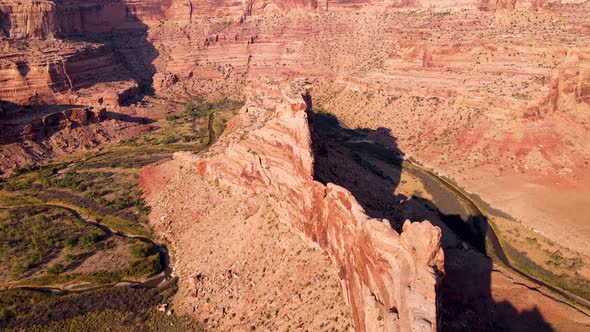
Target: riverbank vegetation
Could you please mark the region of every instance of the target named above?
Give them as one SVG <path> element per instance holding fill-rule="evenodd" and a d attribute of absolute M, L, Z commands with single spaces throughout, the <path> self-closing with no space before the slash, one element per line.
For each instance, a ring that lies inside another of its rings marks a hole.
<path fill-rule="evenodd" d="M 447 226 L 462 239 L 493 259 L 495 263 L 502 264 L 489 238 L 488 228 L 492 229 L 498 237 L 502 249 L 513 266 L 527 274 L 554 287 L 565 291 L 590 302 L 590 275 L 589 258 L 566 248 L 531 230 L 508 214 L 492 207 L 476 195 L 470 194 L 458 186 L 453 180 L 426 169 L 410 157 L 403 160 L 402 153 L 380 143 L 381 140 L 396 142 L 394 137 L 376 137 L 380 129 L 372 130 L 372 136 L 365 135 L 368 129 L 359 129 L 355 130 L 341 127 L 336 117 L 321 110 L 316 115 L 316 129 L 320 135 L 353 152 L 357 162 L 366 169 L 380 176 L 384 176 L 383 167 L 378 166 L 383 163 L 399 168 L 402 176 L 394 186 L 402 189 L 406 192 L 415 192 L 413 196 L 435 203 L 428 208 L 434 208 Z M 413 175 L 413 179 L 403 175 L 408 173 Z"/>
<path fill-rule="evenodd" d="M 172 282 L 168 286 L 157 289 L 118 287 L 101 289 L 65 295 L 58 295 L 20 289 L 3 291 L 0 297 L 0 330 L 9 331 L 128 331 L 204 331 L 204 327 L 199 323 L 189 318 L 175 315 L 169 315 L 156 309 L 160 303 L 168 303 L 177 289 L 176 283 Z"/>
<path fill-rule="evenodd" d="M 0 181 L 0 288 L 17 286 L 86 289 L 123 281 L 142 281 L 163 270 L 159 249 L 134 236 L 156 239 L 148 224 L 149 208 L 143 201 L 139 178 L 144 166 L 171 158 L 175 151 L 201 151 L 208 146 L 210 131 L 220 136 L 227 121 L 237 113 L 243 103 L 224 99 L 216 101 L 197 100 L 188 111 L 180 105 L 178 110 L 155 122 L 152 131 L 105 146 L 96 151 L 71 155 L 42 166 L 21 167 L 12 177 Z M 79 295 L 55 295 L 27 292 L 23 289 L 3 290 L 1 298 L 0 327 L 23 328 L 28 316 L 27 330 L 71 330 L 95 320 L 105 323 L 99 327 L 117 326 L 116 330 L 134 330 L 134 326 L 161 326 L 160 317 L 155 315 L 155 305 L 163 299 L 160 290 L 133 290 L 126 287 L 98 290 L 104 300 L 91 301 L 93 290 Z M 129 307 L 118 308 L 110 305 L 129 295 L 138 301 Z M 85 306 L 92 306 L 92 310 L 73 314 L 77 301 L 83 301 Z M 73 298 L 69 308 L 48 310 L 56 304 L 67 303 Z M 214 129 L 210 128 L 208 115 L 215 113 Z M 171 317 L 161 322 L 180 324 Z M 153 296 L 148 305 L 141 296 Z M 67 315 L 67 323 L 60 319 L 60 315 Z M 34 324 L 45 324 L 52 321 L 48 327 Z M 135 310 L 140 303 L 143 309 Z"/>
<path fill-rule="evenodd" d="M 132 238 L 118 237 L 95 226 L 84 222 L 67 210 L 59 207 L 39 205 L 41 206 L 24 206 L 2 210 L 0 216 L 0 263 L 10 269 L 0 269 L 0 281 L 13 287 L 20 286 L 37 286 L 102 284 L 119 282 L 125 279 L 140 279 L 156 274 L 161 271 L 160 259 L 157 248 Z M 143 256 L 135 256 L 136 248 L 142 248 Z"/>

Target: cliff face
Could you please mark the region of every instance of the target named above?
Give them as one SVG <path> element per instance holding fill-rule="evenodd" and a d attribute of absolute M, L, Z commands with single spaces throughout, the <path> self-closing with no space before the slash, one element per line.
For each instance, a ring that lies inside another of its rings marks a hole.
<path fill-rule="evenodd" d="M 139 135 L 153 128 L 146 124 L 128 122 L 113 113 L 108 112 L 105 108 L 71 108 L 57 107 L 52 110 L 45 108 L 30 108 L 26 110 L 14 104 L 3 106 L 0 102 L 0 114 L 2 118 L 0 125 L 0 175 L 9 174 L 14 168 L 46 161 L 51 158 L 69 155 L 76 151 L 91 149 L 110 141 L 120 139 L 132 134 Z"/>
<path fill-rule="evenodd" d="M 4 37 L 17 38 L 44 38 L 52 36 L 55 29 L 54 19 L 55 3 L 47 1 L 33 2 L 16 2 L 2 1 L 0 4 L 0 25 L 2 29 L 2 34 Z"/>
<path fill-rule="evenodd" d="M 307 7 L 304 2 L 272 2 L 257 11 L 255 1 L 251 7 L 223 2 L 191 7 L 188 3 L 175 1 L 166 13 L 167 21 L 150 27 L 149 38 L 160 54 L 154 61 L 155 68 L 154 89 L 157 94 L 189 98 L 193 95 L 228 96 L 246 96 L 248 87 L 255 87 L 268 79 L 286 83 L 293 77 L 304 76 L 314 80 L 317 99 L 325 109 L 353 128 L 388 128 L 397 139 L 400 149 L 456 180 L 462 187 L 471 188 L 487 201 L 526 222 L 528 226 L 552 236 L 573 249 L 590 253 L 590 248 L 578 234 L 590 234 L 584 225 L 587 212 L 579 213 L 574 202 L 564 211 L 562 203 L 552 198 L 564 189 L 590 204 L 588 166 L 590 161 L 589 138 L 583 133 L 590 129 L 589 69 L 590 33 L 587 14 L 590 3 L 574 1 L 479 1 L 395 2 L 327 1 L 325 6 L 318 2 Z M 517 190 L 526 204 L 504 199 L 499 193 Z M 555 224 L 552 220 L 564 220 L 573 231 L 567 235 L 548 225 Z M 548 204 L 538 204 L 540 194 Z"/>
<path fill-rule="evenodd" d="M 18 137 L 18 139 L 28 141 L 36 141 L 48 138 L 48 137 L 67 128 L 73 128 L 81 126 L 85 126 L 105 120 L 105 109 L 91 109 L 85 108 L 83 109 L 70 109 L 60 112 L 51 114 L 43 117 L 35 121 L 27 123 L 17 135 L 9 135 L 6 130 L 3 130 L 4 138 L 13 139 L 14 136 Z"/>
<path fill-rule="evenodd" d="M 9 1 L 0 1 L 0 15 L 2 27 L 0 46 L 3 51 L 0 57 L 0 99 L 22 105 L 82 103 L 86 105 L 118 107 L 126 98 L 135 96 L 139 91 L 138 84 L 151 85 L 151 78 L 154 73 L 150 66 L 156 54 L 155 50 L 146 39 L 147 26 L 142 21 L 162 19 L 167 5 L 162 2 L 128 3 L 121 1 L 100 0 L 91 2 L 83 1 L 43 1 L 32 3 Z"/>
<path fill-rule="evenodd" d="M 264 105 L 251 101 L 244 107 L 231 126 L 237 128 L 206 156 L 176 155 L 175 159 L 211 184 L 227 191 L 231 197 L 260 197 L 271 206 L 280 220 L 314 247 L 318 247 L 327 253 L 333 265 L 337 268 L 345 299 L 350 308 L 355 329 L 361 331 L 394 331 L 398 330 L 435 331 L 437 326 L 436 303 L 436 286 L 443 268 L 443 254 L 440 245 L 441 230 L 427 222 L 417 223 L 406 222 L 402 235 L 394 232 L 388 221 L 369 218 L 350 192 L 334 184 L 323 185 L 313 179 L 312 135 L 309 127 L 310 105 L 305 103 L 301 95 L 307 96 L 300 86 L 294 86 L 281 102 L 268 102 Z M 162 206 L 159 197 L 177 189 L 174 185 L 166 185 L 161 174 L 170 166 L 165 164 L 152 169 L 148 168 L 143 177 L 150 203 L 154 206 L 156 227 L 162 223 L 156 218 Z"/>

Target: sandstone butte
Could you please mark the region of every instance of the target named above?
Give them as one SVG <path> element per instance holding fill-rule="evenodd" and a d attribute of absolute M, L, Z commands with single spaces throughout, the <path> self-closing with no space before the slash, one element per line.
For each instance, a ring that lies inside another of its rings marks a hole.
<path fill-rule="evenodd" d="M 309 1 L 132 1 L 24 1 L 0 0 L 0 116 L 26 115 L 30 105 L 83 105 L 112 112 L 135 112 L 135 98 L 144 93 L 175 100 L 188 100 L 196 95 L 225 96 L 250 101 L 232 126 L 245 133 L 244 139 L 229 134 L 206 156 L 177 155 L 172 162 L 146 170 L 144 180 L 154 207 L 153 225 L 179 247 L 178 260 L 183 279 L 177 302 L 202 313 L 207 309 L 189 304 L 189 289 L 209 287 L 210 279 L 189 277 L 205 266 L 211 266 L 206 250 L 194 244 L 195 239 L 217 244 L 240 256 L 226 241 L 212 239 L 216 233 L 201 223 L 186 226 L 180 219 L 214 219 L 213 211 L 234 221 L 247 216 L 257 227 L 277 213 L 283 221 L 277 228 L 288 225 L 306 241 L 329 255 L 334 267 L 350 265 L 340 250 L 353 243 L 338 243 L 337 236 L 345 236 L 367 250 L 366 257 L 350 257 L 368 264 L 382 254 L 377 264 L 422 271 L 406 280 L 394 279 L 396 285 L 417 284 L 410 293 L 382 288 L 388 271 L 360 269 L 325 272 L 327 280 L 340 277 L 356 329 L 373 328 L 375 314 L 383 326 L 436 328 L 432 266 L 439 266 L 435 231 L 424 223 L 412 224 L 399 236 L 375 220 L 362 224 L 363 215 L 348 192 L 331 184 L 325 187 L 312 180 L 309 142 L 298 135 L 309 135 L 302 103 L 291 96 L 260 98 L 260 92 L 292 81 L 295 77 L 308 77 L 314 86 L 314 100 L 350 127 L 387 128 L 395 135 L 400 149 L 517 218 L 532 229 L 578 252 L 590 255 L 588 215 L 590 211 L 590 65 L 590 3 L 582 1 L 487 1 L 369 1 L 331 0 Z M 56 154 L 94 146 L 127 131 L 147 130 L 124 127 L 113 119 L 77 126 L 78 121 L 65 114 L 53 128 L 63 128 L 49 138 Z M 43 144 L 26 147 L 12 141 L 2 146 L 2 169 L 41 160 L 49 153 Z M 282 161 L 295 154 L 291 168 L 268 163 L 260 157 L 258 165 L 240 157 L 249 141 L 254 151 L 270 147 Z M 261 246 L 274 235 L 296 247 L 303 245 L 285 234 L 247 235 L 247 226 L 224 229 L 238 243 L 245 237 Z M 304 271 L 323 272 L 321 255 L 311 252 L 306 267 L 299 270 L 250 250 L 252 264 L 258 259 L 274 263 L 295 274 Z M 329 233 L 340 228 L 338 215 L 353 221 L 350 229 Z M 226 195 L 257 194 L 237 204 Z M 272 144 L 279 142 L 295 149 L 291 155 Z M 318 222 L 333 228 L 317 229 L 305 222 Z M 405 260 L 390 257 L 413 252 L 412 246 L 418 250 Z M 19 136 L 43 132 L 20 128 Z M 281 183 L 293 186 L 293 191 L 278 191 Z M 247 186 L 242 171 L 257 185 Z M 186 231 L 194 226 L 208 236 Z M 383 249 L 385 239 L 398 249 Z M 216 181 L 227 193 L 211 189 Z M 282 289 L 295 297 L 302 299 L 293 289 Z M 344 310 L 345 303 L 325 303 Z M 364 305 L 373 301 L 382 312 Z M 220 256 L 229 267 L 237 262 Z M 291 115 L 283 109 L 297 104 Z M 299 317 L 311 318 L 314 314 L 300 312 Z M 285 198 L 283 205 L 271 196 Z M 221 156 L 236 163 L 226 165 Z M 250 119 L 245 110 L 258 114 Z M 317 294 L 320 304 L 327 295 Z M 265 294 L 256 293 L 262 304 Z M 236 212 L 229 216 L 222 207 Z M 413 238 L 423 233 L 427 240 Z M 213 298 L 213 306 L 224 301 Z"/>
<path fill-rule="evenodd" d="M 327 186 L 314 180 L 313 134 L 309 124 L 313 119 L 310 96 L 302 81 L 295 81 L 281 100 L 273 101 L 268 97 L 263 105 L 252 98 L 228 126 L 234 130 L 204 156 L 181 153 L 175 154 L 173 161 L 156 166 L 147 166 L 142 177 L 149 203 L 154 209 L 151 217 L 158 230 L 169 235 L 172 242 L 179 238 L 178 229 L 172 226 L 171 230 L 165 225 L 186 223 L 205 224 L 225 223 L 229 221 L 218 214 L 198 213 L 188 220 L 175 212 L 192 205 L 175 199 L 180 196 L 202 195 L 196 201 L 206 197 L 201 193 L 222 188 L 229 194 L 221 199 L 227 202 L 243 202 L 249 197 L 257 197 L 251 204 L 270 207 L 280 220 L 298 233 L 307 244 L 325 251 L 336 268 L 341 281 L 345 301 L 350 307 L 353 325 L 357 331 L 435 331 L 437 327 L 436 287 L 443 270 L 443 252 L 440 246 L 441 230 L 427 222 L 405 222 L 401 235 L 392 229 L 388 221 L 370 218 L 348 190 L 330 183 Z M 193 266 L 182 266 L 183 262 L 179 259 L 181 275 L 195 276 L 200 272 Z M 181 257 L 192 254 L 183 243 L 174 242 Z M 188 226 L 181 231 L 195 233 L 199 227 Z M 194 293 L 186 290 L 187 282 L 186 278 L 179 293 Z M 186 190 L 186 181 L 199 183 Z M 229 328 L 222 325 L 221 330 Z"/>
<path fill-rule="evenodd" d="M 588 235 L 590 153 L 588 141 L 590 92 L 589 3 L 581 1 L 461 1 L 178 1 L 4 1 L 0 2 L 2 33 L 0 37 L 0 99 L 19 105 L 42 104 L 76 104 L 117 109 L 139 91 L 154 92 L 157 96 L 184 99 L 197 95 L 244 97 L 249 89 L 269 80 L 288 82 L 295 77 L 308 77 L 315 83 L 316 98 L 326 110 L 338 116 L 349 127 L 390 128 L 403 151 L 459 183 L 537 231 L 574 250 L 589 255 Z M 554 199 L 566 192 L 569 200 Z"/>

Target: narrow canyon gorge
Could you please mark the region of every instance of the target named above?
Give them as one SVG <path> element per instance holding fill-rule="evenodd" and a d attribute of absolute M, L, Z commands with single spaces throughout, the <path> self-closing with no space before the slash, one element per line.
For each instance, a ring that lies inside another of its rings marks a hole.
<path fill-rule="evenodd" d="M 18 197 L 12 207 L 24 207 L 24 192 L 37 185 L 50 194 L 38 194 L 25 204 L 57 204 L 51 186 L 74 187 L 66 207 L 83 206 L 80 216 L 110 221 L 98 213 L 134 221 L 144 218 L 158 244 L 167 278 L 178 278 L 178 289 L 170 299 L 175 315 L 191 317 L 208 330 L 329 331 L 582 331 L 590 329 L 590 102 L 590 1 L 575 0 L 389 0 L 240 0 L 236 1 L 158 0 L 0 0 L 0 170 L 7 193 L 0 195 L 3 209 L 9 209 L 8 197 Z M 55 179 L 70 172 L 85 174 L 83 162 L 110 176 L 129 176 L 134 182 L 123 190 L 141 192 L 135 213 L 99 208 L 109 194 Z M 42 181 L 43 166 L 61 165 Z M 121 234 L 134 235 L 126 225 Z"/>

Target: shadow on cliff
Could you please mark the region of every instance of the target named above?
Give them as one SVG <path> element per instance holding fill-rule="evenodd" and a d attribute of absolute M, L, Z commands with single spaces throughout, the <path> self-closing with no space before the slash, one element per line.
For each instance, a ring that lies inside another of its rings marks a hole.
<path fill-rule="evenodd" d="M 5 37 L 10 37 L 10 32 L 12 28 L 12 23 L 9 17 L 8 13 L 0 13 L 0 27 L 2 31 L 2 35 Z"/>
<path fill-rule="evenodd" d="M 154 122 L 152 119 L 132 116 L 120 113 L 108 111 L 104 111 L 97 117 L 91 112 L 86 112 L 84 107 L 73 105 L 53 105 L 31 106 L 21 106 L 11 103 L 0 101 L 0 144 L 23 143 L 27 141 L 41 142 L 47 139 L 66 128 L 73 129 L 98 123 L 110 120 L 115 120 L 122 124 L 135 124 L 139 125 L 150 124 Z M 66 111 L 70 109 L 85 110 L 78 116 L 67 116 Z"/>
<path fill-rule="evenodd" d="M 321 112 L 311 118 L 313 131 L 315 160 L 314 169 L 315 179 L 325 184 L 329 182 L 342 186 L 353 194 L 370 217 L 388 219 L 392 227 L 401 233 L 403 223 L 407 218 L 413 221 L 428 220 L 442 229 L 442 243 L 445 255 L 445 275 L 438 289 L 439 297 L 438 309 L 439 325 L 442 331 L 553 331 L 537 309 L 520 312 L 509 302 L 495 302 L 492 297 L 492 260 L 487 256 L 486 245 L 487 220 L 482 216 L 470 213 L 446 188 L 438 183 L 432 174 L 422 174 L 419 167 L 413 169 L 410 162 L 404 160 L 404 154 L 397 146 L 396 139 L 387 128 L 353 130 L 342 127 L 335 116 Z M 404 193 L 395 190 L 403 183 Z M 406 172 L 414 176 L 406 176 Z"/>
<path fill-rule="evenodd" d="M 86 10 L 86 3 L 78 4 L 61 0 L 56 2 L 56 13 L 61 13 L 68 19 L 57 23 L 58 27 L 57 37 L 65 40 L 97 43 L 106 45 L 107 52 L 112 51 L 117 61 L 114 67 L 112 63 L 105 63 L 94 69 L 92 79 L 88 80 L 84 77 L 72 80 L 74 89 L 86 88 L 98 83 L 107 82 L 114 82 L 131 79 L 139 83 L 140 93 L 131 93 L 120 102 L 124 105 L 141 100 L 144 95 L 153 95 L 153 76 L 157 72 L 153 62 L 160 54 L 148 38 L 148 26 L 134 13 L 135 9 L 120 0 L 116 0 L 107 4 L 100 4 L 92 10 Z M 81 68 L 71 68 L 73 72 L 86 69 L 85 66 L 92 66 L 92 58 L 79 64 L 71 64 Z M 77 9 L 80 14 L 79 20 L 69 20 L 68 12 L 72 12 Z M 95 54 L 94 57 L 106 56 L 107 62 L 109 53 L 105 54 Z M 104 72 L 98 71 L 104 66 Z M 66 70 L 70 70 L 67 63 Z"/>

